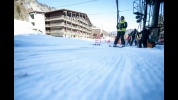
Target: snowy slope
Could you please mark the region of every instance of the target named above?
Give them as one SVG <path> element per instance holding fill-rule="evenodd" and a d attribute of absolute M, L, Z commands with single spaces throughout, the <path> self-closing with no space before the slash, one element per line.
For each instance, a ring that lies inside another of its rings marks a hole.
<path fill-rule="evenodd" d="M 54 37 L 45 35 L 15 35 L 14 38 L 14 97 L 15 100 L 164 100 L 164 48 L 161 46 L 157 46 L 157 48 L 138 48 L 134 47 L 116 48 L 108 47 L 107 43 L 100 46 L 94 46 L 92 41 L 87 41 L 75 39 L 67 38 Z"/>
<path fill-rule="evenodd" d="M 30 25 L 30 22 L 23 21 L 14 19 L 14 35 L 18 35 L 31 34 L 40 34 L 40 33 L 34 30 L 33 31 Z"/>

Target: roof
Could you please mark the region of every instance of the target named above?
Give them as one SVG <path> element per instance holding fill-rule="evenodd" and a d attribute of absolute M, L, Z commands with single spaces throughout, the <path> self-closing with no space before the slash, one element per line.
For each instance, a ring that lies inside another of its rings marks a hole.
<path fill-rule="evenodd" d="M 75 11 L 67 9 L 58 9 L 60 10 L 56 10 L 47 12 L 44 13 L 46 14 L 54 12 L 63 11 L 68 11 L 78 13 L 86 15 L 86 16 L 89 20 L 90 24 L 92 24 L 89 18 L 86 13 Z"/>
<path fill-rule="evenodd" d="M 39 13 L 44 13 L 46 12 L 38 11 L 31 11 L 33 12 L 29 12 L 29 14 L 32 13 L 36 13 L 34 12 Z"/>
<path fill-rule="evenodd" d="M 79 13 L 87 15 L 86 13 L 75 11 L 67 9 L 58 9 L 60 10 L 48 11 L 50 12 L 45 12 L 45 14 L 48 13 L 60 11 L 69 11 Z"/>

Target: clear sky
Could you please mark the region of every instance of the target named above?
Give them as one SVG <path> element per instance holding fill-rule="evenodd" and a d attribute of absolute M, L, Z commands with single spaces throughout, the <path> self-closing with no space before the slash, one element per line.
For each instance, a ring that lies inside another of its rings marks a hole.
<path fill-rule="evenodd" d="M 105 30 L 109 32 L 114 31 L 116 31 L 117 15 L 116 10 L 117 12 L 116 4 L 116 0 L 37 0 L 41 3 L 46 4 L 49 6 L 54 7 L 57 9 L 67 9 L 76 11 L 86 13 L 88 16 L 92 24 Z M 138 28 L 139 23 L 136 23 L 135 15 L 133 13 L 133 1 L 135 0 L 118 0 L 119 2 L 119 10 L 122 12 L 119 12 L 120 17 L 121 16 L 124 16 L 128 24 L 128 28 L 126 29 L 131 29 Z"/>

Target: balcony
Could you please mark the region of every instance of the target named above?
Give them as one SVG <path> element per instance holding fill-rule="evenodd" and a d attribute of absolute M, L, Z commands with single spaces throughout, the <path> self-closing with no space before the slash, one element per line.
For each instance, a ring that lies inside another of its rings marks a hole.
<path fill-rule="evenodd" d="M 45 19 L 45 21 L 49 21 L 60 20 L 64 20 L 70 22 L 70 23 L 78 25 L 83 27 L 87 27 L 88 26 L 86 25 L 85 25 L 77 21 L 79 20 L 87 24 L 87 23 L 84 19 L 78 18 L 73 18 L 66 16 L 62 16 L 64 15 L 60 16 L 56 16 L 50 17 Z M 46 24 L 46 27 L 61 26 L 65 26 L 65 24 Z M 73 27 L 71 27 L 67 25 L 67 27 L 71 28 Z M 90 30 L 91 28 L 88 27 Z"/>
<path fill-rule="evenodd" d="M 64 33 L 51 33 L 52 36 L 59 37 L 63 37 Z"/>
<path fill-rule="evenodd" d="M 62 30 L 52 30 L 51 31 L 47 31 L 45 32 L 50 34 L 53 33 L 64 33 L 64 31 Z"/>
<path fill-rule="evenodd" d="M 63 15 L 59 16 L 54 16 L 46 18 L 45 21 L 49 21 L 60 20 L 64 20 L 65 19 Z"/>
<path fill-rule="evenodd" d="M 78 18 L 76 19 L 86 24 L 88 24 L 88 22 L 82 18 Z"/>
<path fill-rule="evenodd" d="M 61 26 L 65 26 L 65 24 L 63 23 L 55 23 L 53 24 L 47 24 L 44 26 L 49 27 Z"/>

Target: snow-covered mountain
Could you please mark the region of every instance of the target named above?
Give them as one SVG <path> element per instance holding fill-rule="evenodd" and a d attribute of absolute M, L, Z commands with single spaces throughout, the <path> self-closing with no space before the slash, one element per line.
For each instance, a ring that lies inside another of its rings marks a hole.
<path fill-rule="evenodd" d="M 44 12 L 56 10 L 54 7 L 51 7 L 45 4 L 41 3 L 36 0 L 14 0 L 14 19 L 24 20 L 28 20 L 27 15 L 29 12 L 33 11 L 37 11 Z"/>

